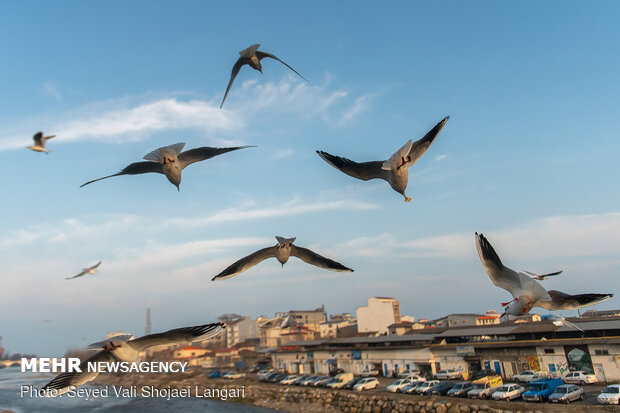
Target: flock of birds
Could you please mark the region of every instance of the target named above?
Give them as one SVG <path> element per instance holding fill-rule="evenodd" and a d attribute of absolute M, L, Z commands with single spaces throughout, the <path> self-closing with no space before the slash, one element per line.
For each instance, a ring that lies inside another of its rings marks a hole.
<path fill-rule="evenodd" d="M 502 304 L 505 308 L 504 315 L 522 316 L 535 307 L 541 307 L 551 310 L 563 310 L 579 308 L 600 303 L 614 295 L 593 293 L 573 295 L 554 290 L 547 290 L 538 282 L 550 276 L 558 275 L 561 271 L 543 275 L 519 273 L 503 265 L 494 249 L 483 235 L 476 233 L 475 242 L 484 268 L 494 284 L 510 292 L 514 300 Z M 348 175 L 361 180 L 382 179 L 389 183 L 393 190 L 401 194 L 407 203 L 413 199 L 405 194 L 408 182 L 408 169 L 420 159 L 443 129 L 450 117 L 445 117 L 418 141 L 409 140 L 388 159 L 361 163 L 322 151 L 317 151 L 318 155 L 331 166 Z M 221 333 L 226 326 L 222 322 L 176 329 L 135 339 L 128 335 L 115 336 L 89 346 L 101 350 L 82 363 L 102 361 L 121 361 L 130 362 L 139 360 L 139 353 L 150 346 L 165 344 L 185 344 L 209 339 Z M 183 170 L 190 165 L 229 152 L 252 147 L 242 146 L 224 148 L 200 147 L 183 151 L 185 143 L 178 143 L 156 149 L 143 157 L 144 161 L 129 164 L 117 173 L 86 182 L 81 187 L 115 176 L 154 173 L 162 174 L 179 190 Z M 277 244 L 257 251 L 233 263 L 211 280 L 215 281 L 233 277 L 269 258 L 276 258 L 283 266 L 292 255 L 309 264 L 332 271 L 349 272 L 354 270 L 331 259 L 322 256 L 308 249 L 294 245 L 295 238 L 287 238 L 276 236 Z M 261 59 L 268 58 L 277 60 L 305 80 L 297 71 L 273 54 L 257 50 L 260 44 L 255 44 L 239 52 L 240 56 L 234 65 L 220 108 L 222 107 L 241 68 L 246 65 L 262 73 Z M 98 372 L 89 372 L 83 367 L 82 373 L 72 372 L 62 373 L 42 388 L 62 394 L 95 378 Z M 39 152 L 50 153 L 46 146 L 48 140 L 56 137 L 38 132 L 33 136 L 34 144 L 26 148 Z M 100 262 L 67 279 L 73 279 L 97 273 Z M 559 318 L 555 322 L 561 323 L 563 319 Z"/>

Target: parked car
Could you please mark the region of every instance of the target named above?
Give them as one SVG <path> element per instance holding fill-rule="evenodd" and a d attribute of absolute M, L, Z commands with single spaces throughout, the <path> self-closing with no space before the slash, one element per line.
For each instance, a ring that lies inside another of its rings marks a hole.
<path fill-rule="evenodd" d="M 497 400 L 513 400 L 518 399 L 525 390 L 525 388 L 517 384 L 509 383 L 508 384 L 504 384 L 497 389 L 491 396 L 492 399 Z"/>
<path fill-rule="evenodd" d="M 334 378 L 327 376 L 320 376 L 319 378 L 313 381 L 313 382 L 309 384 L 314 387 L 320 387 L 326 384 L 332 380 Z"/>
<path fill-rule="evenodd" d="M 412 381 L 426 381 L 426 378 L 422 376 L 415 374 L 411 374 L 407 375 L 399 375 L 399 378 L 405 379 L 409 379 Z"/>
<path fill-rule="evenodd" d="M 279 384 L 286 385 L 291 384 L 301 376 L 298 375 L 289 375 L 283 379 L 279 381 Z"/>
<path fill-rule="evenodd" d="M 367 367 L 367 368 L 363 370 L 360 374 L 362 377 L 368 377 L 377 376 L 379 375 L 379 371 L 378 369 L 374 369 Z"/>
<path fill-rule="evenodd" d="M 240 372 L 229 372 L 225 374 L 224 378 L 229 379 L 238 379 L 242 378 L 246 376 L 246 373 Z"/>
<path fill-rule="evenodd" d="M 268 377 L 267 382 L 272 383 L 276 383 L 288 376 L 288 374 L 286 373 L 277 373 Z"/>
<path fill-rule="evenodd" d="M 217 378 L 221 377 L 222 374 L 220 370 L 213 370 L 206 376 L 209 378 Z"/>
<path fill-rule="evenodd" d="M 458 379 L 462 378 L 462 372 L 452 369 L 448 369 L 446 370 L 442 370 L 434 374 L 434 379 L 445 380 Z"/>
<path fill-rule="evenodd" d="M 456 383 L 451 381 L 443 381 L 434 385 L 428 393 L 432 394 L 433 395 L 446 395 L 450 389 L 454 387 Z"/>
<path fill-rule="evenodd" d="M 329 376 L 334 377 L 342 373 L 344 373 L 344 370 L 340 368 L 338 368 L 329 372 Z"/>
<path fill-rule="evenodd" d="M 404 370 L 398 374 L 398 378 L 406 378 L 412 376 L 420 376 L 419 371 Z"/>
<path fill-rule="evenodd" d="M 386 390 L 393 393 L 397 392 L 404 387 L 408 386 L 410 384 L 414 381 L 408 378 L 401 378 L 403 379 L 398 379 L 391 384 L 386 387 Z"/>
<path fill-rule="evenodd" d="M 352 379 L 353 379 L 353 374 L 351 373 L 341 373 L 335 376 L 333 381 L 326 385 L 326 387 L 331 388 L 337 389 L 342 388 Z"/>
<path fill-rule="evenodd" d="M 353 388 L 354 390 L 359 391 L 367 390 L 371 389 L 375 389 L 379 384 L 378 380 L 374 377 L 366 377 L 359 381 Z"/>
<path fill-rule="evenodd" d="M 299 385 L 304 381 L 310 377 L 312 377 L 309 375 L 301 375 L 295 380 L 290 384 L 295 385 Z"/>
<path fill-rule="evenodd" d="M 620 405 L 620 384 L 614 384 L 608 386 L 601 392 L 597 398 L 597 402 L 600 404 L 611 404 Z"/>
<path fill-rule="evenodd" d="M 473 384 L 469 381 L 465 381 L 463 382 L 459 382 L 454 385 L 447 393 L 448 396 L 459 397 L 466 397 L 468 392 L 473 388 Z"/>
<path fill-rule="evenodd" d="M 467 394 L 467 398 L 489 398 L 503 383 L 501 376 L 496 375 L 492 376 L 486 376 L 474 381 L 473 383 L 473 387 Z"/>
<path fill-rule="evenodd" d="M 430 390 L 437 384 L 440 382 L 437 380 L 430 380 L 425 382 L 416 388 L 415 391 L 416 394 L 430 394 Z"/>
<path fill-rule="evenodd" d="M 540 371 L 529 370 L 525 370 L 519 374 L 515 375 L 512 377 L 516 382 L 520 382 L 527 383 L 538 380 L 542 378 L 546 377 L 546 374 Z"/>
<path fill-rule="evenodd" d="M 578 384 L 582 385 L 587 384 L 597 383 L 598 381 L 597 377 L 593 374 L 589 374 L 583 371 L 575 371 L 568 374 L 562 378 L 567 383 Z"/>
<path fill-rule="evenodd" d="M 474 382 L 479 379 L 486 377 L 493 376 L 498 376 L 498 373 L 494 370 L 487 369 L 485 370 L 481 370 L 475 373 L 473 378 Z"/>
<path fill-rule="evenodd" d="M 583 400 L 584 396 L 584 390 L 581 388 L 573 384 L 563 384 L 565 385 L 558 386 L 552 394 L 548 398 L 548 402 L 559 403 L 564 403 L 568 404 L 572 401 L 579 400 Z"/>
<path fill-rule="evenodd" d="M 561 386 L 563 383 L 562 379 L 554 379 L 546 378 L 529 383 L 529 389 L 525 392 L 522 395 L 523 400 L 529 402 L 533 401 L 542 402 L 546 401 L 551 394 L 555 391 L 557 387 Z"/>
<path fill-rule="evenodd" d="M 361 376 L 356 376 L 343 386 L 344 389 L 353 389 L 353 388 L 357 383 L 363 379 L 363 377 Z"/>
<path fill-rule="evenodd" d="M 269 369 L 270 370 L 262 370 L 258 371 L 257 376 L 259 380 L 260 380 L 268 376 L 273 373 L 273 370 Z"/>
<path fill-rule="evenodd" d="M 312 375 L 311 375 L 299 383 L 300 385 L 304 386 L 308 386 L 310 382 L 311 382 L 317 379 L 320 376 Z"/>
<path fill-rule="evenodd" d="M 422 384 L 426 382 L 424 381 L 415 381 L 406 386 L 401 388 L 400 391 L 402 393 L 406 393 L 410 394 L 411 393 L 415 393 L 415 390 Z"/>

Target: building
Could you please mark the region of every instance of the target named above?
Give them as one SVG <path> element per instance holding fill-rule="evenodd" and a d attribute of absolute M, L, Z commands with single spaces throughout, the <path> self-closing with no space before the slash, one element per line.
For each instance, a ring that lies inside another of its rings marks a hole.
<path fill-rule="evenodd" d="M 385 377 L 404 370 L 416 370 L 429 375 L 445 369 L 457 369 L 466 379 L 482 369 L 494 370 L 507 380 L 526 369 L 542 370 L 559 377 L 574 369 L 594 373 L 601 382 L 620 382 L 620 317 L 598 317 L 568 318 L 584 332 L 565 326 L 557 326 L 550 320 L 525 323 L 507 322 L 495 325 L 472 326 L 415 330 L 410 334 L 389 336 L 322 339 L 303 342 L 292 342 L 272 353 L 272 366 L 295 373 L 317 373 L 324 374 L 339 368 L 356 375 L 367 368 L 378 368 Z"/>
<path fill-rule="evenodd" d="M 500 314 L 493 310 L 489 310 L 483 315 L 479 316 L 476 320 L 476 325 L 488 325 L 499 324 L 500 322 L 501 314 Z"/>
<path fill-rule="evenodd" d="M 224 331 L 226 339 L 226 347 L 232 347 L 239 343 L 243 342 L 250 339 L 259 338 L 257 322 L 250 317 L 246 316 L 243 316 L 228 322 Z"/>
<path fill-rule="evenodd" d="M 356 320 L 348 313 L 342 313 L 344 314 L 332 315 L 330 317 L 330 321 L 326 321 L 320 324 L 319 325 L 319 334 L 320 338 L 335 338 L 340 336 L 345 332 L 344 327 L 356 326 Z"/>
<path fill-rule="evenodd" d="M 393 324 L 400 323 L 401 319 L 399 302 L 393 298 L 387 297 L 372 297 L 368 299 L 368 305 L 359 307 L 356 310 L 358 332 L 362 333 L 367 332 L 376 332 L 380 334 L 387 333 L 388 327 Z"/>
<path fill-rule="evenodd" d="M 297 324 L 305 326 L 310 328 L 316 331 L 319 331 L 319 325 L 327 320 L 324 306 L 323 306 L 314 310 L 292 310 L 285 314 Z"/>
<path fill-rule="evenodd" d="M 438 328 L 449 327 L 447 328 L 456 327 L 469 326 L 473 326 L 477 325 L 477 320 L 482 315 L 469 313 L 463 314 L 456 313 L 458 314 L 451 314 L 441 318 L 431 321 L 432 325 Z"/>

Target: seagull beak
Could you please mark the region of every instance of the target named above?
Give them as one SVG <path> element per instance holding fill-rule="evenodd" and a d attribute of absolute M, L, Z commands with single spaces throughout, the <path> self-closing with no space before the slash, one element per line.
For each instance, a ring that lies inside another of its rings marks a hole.
<path fill-rule="evenodd" d="M 180 192 L 180 186 L 179 185 L 175 185 L 177 188 L 178 192 Z"/>

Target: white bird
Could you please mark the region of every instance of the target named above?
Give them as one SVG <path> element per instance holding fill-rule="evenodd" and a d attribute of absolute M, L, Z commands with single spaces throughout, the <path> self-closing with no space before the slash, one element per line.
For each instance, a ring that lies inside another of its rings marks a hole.
<path fill-rule="evenodd" d="M 475 233 L 477 249 L 484 268 L 495 285 L 508 291 L 512 294 L 513 300 L 502 304 L 505 308 L 504 315 L 511 315 L 520 316 L 526 314 L 534 307 L 541 307 L 550 310 L 564 310 L 580 308 L 597 304 L 611 298 L 614 294 L 606 294 L 592 293 L 572 295 L 555 290 L 547 290 L 537 281 L 525 274 L 517 272 L 503 265 L 499 257 L 491 245 L 483 235 Z"/>
<path fill-rule="evenodd" d="M 258 264 L 266 259 L 274 257 L 283 265 L 287 262 L 290 256 L 294 256 L 309 264 L 332 271 L 345 272 L 353 272 L 353 270 L 339 263 L 315 253 L 311 250 L 293 245 L 296 238 L 284 238 L 276 235 L 278 243 L 274 246 L 261 249 L 235 262 L 213 278 L 212 281 L 229 278 L 239 274 Z"/>
<path fill-rule="evenodd" d="M 306 79 L 286 63 L 274 55 L 273 54 L 257 50 L 260 46 L 260 44 L 254 44 L 239 52 L 240 56 L 233 67 L 228 85 L 225 94 L 220 106 L 221 109 L 234 81 L 242 66 L 247 65 L 262 73 L 262 69 L 261 60 L 265 58 L 271 58 L 280 62 L 290 69 L 303 79 L 307 81 Z"/>
<path fill-rule="evenodd" d="M 130 335 L 124 335 L 114 336 L 100 342 L 91 344 L 88 348 L 104 348 L 80 364 L 81 372 L 68 372 L 62 373 L 45 385 L 42 390 L 54 391 L 54 395 L 61 395 L 96 378 L 99 373 L 95 371 L 88 371 L 88 363 L 109 362 L 140 362 L 139 353 L 150 347 L 158 345 L 187 344 L 208 339 L 216 336 L 222 332 L 226 326 L 221 322 L 175 329 L 163 333 L 151 334 L 135 339 Z"/>
<path fill-rule="evenodd" d="M 449 119 L 450 116 L 446 117 L 436 125 L 422 138 L 414 143 L 411 139 L 387 160 L 383 161 L 374 161 L 358 163 L 349 159 L 333 155 L 323 151 L 316 151 L 319 156 L 329 164 L 342 172 L 355 178 L 367 181 L 373 179 L 382 179 L 388 182 L 395 191 L 403 195 L 406 202 L 410 202 L 412 198 L 404 194 L 408 184 L 408 168 L 417 162 L 430 146 L 434 140 L 439 134 Z"/>
<path fill-rule="evenodd" d="M 34 144 L 34 145 L 27 146 L 26 148 L 35 151 L 39 152 L 43 152 L 47 154 L 51 153 L 51 151 L 50 151 L 45 148 L 47 140 L 54 138 L 57 135 L 49 135 L 45 136 L 44 137 L 43 132 L 38 132 L 33 136 Z"/>
<path fill-rule="evenodd" d="M 147 173 L 159 173 L 164 174 L 171 183 L 176 186 L 178 190 L 181 182 L 181 174 L 182 170 L 193 163 L 206 160 L 221 154 L 228 152 L 251 147 L 254 146 L 245 146 L 224 148 L 208 147 L 200 147 L 181 152 L 186 143 L 177 143 L 172 145 L 161 147 L 147 154 L 143 158 L 147 162 L 136 162 L 129 165 L 123 169 L 118 173 L 89 181 L 79 187 L 83 187 L 94 182 L 116 176 L 125 175 L 133 175 Z"/>
<path fill-rule="evenodd" d="M 582 332 L 586 332 L 584 330 L 575 324 L 567 320 L 563 317 L 560 317 L 556 315 L 553 315 L 548 318 L 551 320 L 554 325 L 559 326 L 559 327 L 564 326 L 578 330 Z"/>
<path fill-rule="evenodd" d="M 554 272 L 545 274 L 538 274 L 531 272 L 527 271 L 523 271 L 528 274 L 533 278 L 537 280 L 543 280 L 547 278 L 548 277 L 558 275 L 562 273 L 563 272 L 562 270 Z"/>
<path fill-rule="evenodd" d="M 102 262 L 103 261 L 99 261 L 98 263 L 92 266 L 87 268 L 83 268 L 83 270 L 78 274 L 72 277 L 66 277 L 67 280 L 72 279 L 83 276 L 83 275 L 88 274 L 95 274 L 99 271 L 97 269 Z"/>

